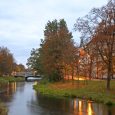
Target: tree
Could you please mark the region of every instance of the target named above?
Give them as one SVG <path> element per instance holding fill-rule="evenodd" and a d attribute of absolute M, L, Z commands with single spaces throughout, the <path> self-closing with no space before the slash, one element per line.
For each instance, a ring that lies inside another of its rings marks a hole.
<path fill-rule="evenodd" d="M 40 68 L 39 69 L 42 73 L 44 75 L 48 77 L 48 79 L 55 81 L 60 81 L 58 80 L 64 79 L 65 75 L 65 70 L 67 69 L 68 65 L 72 64 L 75 59 L 75 54 L 72 52 L 75 52 L 75 48 L 74 43 L 73 41 L 71 32 L 68 31 L 67 25 L 64 19 L 61 19 L 58 23 L 57 20 L 49 21 L 48 22 L 45 27 L 44 34 L 44 41 L 43 39 L 39 49 L 37 50 L 33 50 L 31 54 L 31 56 L 28 61 L 30 66 L 36 68 L 37 67 L 36 69 Z"/>
<path fill-rule="evenodd" d="M 99 12 L 95 12 L 98 10 L 93 10 L 93 14 L 95 14 L 95 16 L 101 17 L 102 20 L 101 21 L 99 24 L 98 28 L 96 30 L 96 35 L 93 37 L 95 38 L 94 41 L 96 46 L 97 52 L 98 50 L 100 57 L 101 55 L 101 58 L 105 64 L 107 69 L 107 88 L 109 91 L 110 87 L 110 81 L 113 75 L 113 65 L 114 65 L 113 61 L 113 57 L 115 53 L 115 26 L 115 1 L 110 0 L 106 6 L 101 8 L 101 9 L 97 11 Z"/>
<path fill-rule="evenodd" d="M 83 41 L 87 41 L 87 44 L 90 40 L 90 44 L 93 44 L 93 51 L 96 51 L 98 55 L 106 66 L 107 72 L 107 89 L 110 89 L 110 81 L 113 75 L 113 67 L 114 63 L 113 59 L 115 52 L 115 34 L 115 2 L 114 0 L 110 0 L 107 4 L 107 5 L 97 9 L 97 8 L 92 9 L 90 13 L 85 18 L 85 22 L 83 18 L 82 20 L 82 24 L 80 26 L 79 22 L 75 24 L 75 28 L 76 28 L 82 33 Z M 91 34 L 86 35 L 84 34 L 86 32 Z"/>
<path fill-rule="evenodd" d="M 0 47 L 0 74 L 1 76 L 6 75 L 10 75 L 13 69 L 14 59 L 13 55 L 11 54 L 8 48 L 4 47 Z"/>
<path fill-rule="evenodd" d="M 17 64 L 18 71 L 20 72 L 24 72 L 25 70 L 25 66 L 22 64 Z"/>
<path fill-rule="evenodd" d="M 39 74 L 42 74 L 43 72 L 42 73 L 43 67 L 40 61 L 41 59 L 41 54 L 40 56 L 41 52 L 41 48 L 37 49 L 39 48 L 34 49 L 34 47 L 31 52 L 31 56 L 28 58 L 27 65 L 30 69 L 31 68 L 32 71 L 36 71 L 38 75 Z"/>

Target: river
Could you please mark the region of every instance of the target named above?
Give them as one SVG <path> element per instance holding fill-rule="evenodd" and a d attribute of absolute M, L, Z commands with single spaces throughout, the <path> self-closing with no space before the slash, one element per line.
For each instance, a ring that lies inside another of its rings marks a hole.
<path fill-rule="evenodd" d="M 77 99 L 59 99 L 44 97 L 34 91 L 32 87 L 34 83 L 35 82 L 24 82 L 16 83 L 17 82 L 8 84 L 6 93 L 0 94 L 0 99 L 5 103 L 8 108 L 8 115 L 115 115 L 115 106 L 107 106 L 103 104 L 95 103 L 94 102 Z"/>

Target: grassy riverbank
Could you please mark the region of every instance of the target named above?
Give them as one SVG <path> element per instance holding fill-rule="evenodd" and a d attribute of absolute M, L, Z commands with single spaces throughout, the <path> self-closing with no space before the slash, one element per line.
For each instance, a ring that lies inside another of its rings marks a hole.
<path fill-rule="evenodd" d="M 25 79 L 21 77 L 16 78 L 14 77 L 0 77 L 0 93 L 2 89 L 3 91 L 4 89 L 4 87 L 10 82 L 20 82 L 25 81 Z"/>
<path fill-rule="evenodd" d="M 26 80 L 24 78 L 20 77 L 17 78 L 13 77 L 0 77 L 0 84 L 5 84 L 9 82 L 20 82 Z"/>
<path fill-rule="evenodd" d="M 106 90 L 106 81 L 77 81 L 71 82 L 73 81 L 66 81 L 66 82 L 50 83 L 42 84 L 44 83 L 39 83 L 38 85 L 34 85 L 34 89 L 37 91 L 38 91 L 42 94 L 48 96 L 52 96 L 57 98 L 64 97 L 70 97 L 74 98 L 75 97 L 91 100 L 98 102 L 101 102 L 105 104 L 115 104 L 115 81 L 111 81 L 111 90 L 109 91 Z"/>

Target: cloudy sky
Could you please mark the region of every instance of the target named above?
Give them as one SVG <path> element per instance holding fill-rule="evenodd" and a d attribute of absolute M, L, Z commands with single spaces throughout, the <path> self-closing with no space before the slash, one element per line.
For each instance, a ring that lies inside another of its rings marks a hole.
<path fill-rule="evenodd" d="M 74 40 L 78 43 L 79 39 L 77 35 L 73 30 L 73 26 L 75 22 L 78 17 L 81 17 L 88 13 L 93 7 L 101 7 L 101 6 L 106 4 L 108 0 L 0 0 L 0 46 L 4 46 L 8 48 L 13 54 L 15 58 L 17 63 L 22 63 L 25 65 L 27 61 L 27 59 L 30 55 L 30 52 L 32 48 L 38 48 L 40 43 L 40 38 L 44 38 L 43 33 L 44 28 L 49 19 L 51 21 L 54 19 L 60 19 L 64 18 L 67 23 L 69 30 L 73 32 Z"/>

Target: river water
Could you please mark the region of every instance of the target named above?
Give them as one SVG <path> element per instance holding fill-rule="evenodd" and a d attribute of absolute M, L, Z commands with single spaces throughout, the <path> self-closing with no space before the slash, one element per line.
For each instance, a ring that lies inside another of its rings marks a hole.
<path fill-rule="evenodd" d="M 8 91 L 0 95 L 0 99 L 5 103 L 8 108 L 8 115 L 115 115 L 115 106 L 111 106 L 109 107 L 103 104 L 100 104 L 88 101 L 77 99 L 56 99 L 52 98 L 44 97 L 35 92 L 32 87 L 34 83 L 35 82 L 22 82 L 20 83 L 14 83 L 8 84 L 7 90 Z"/>

